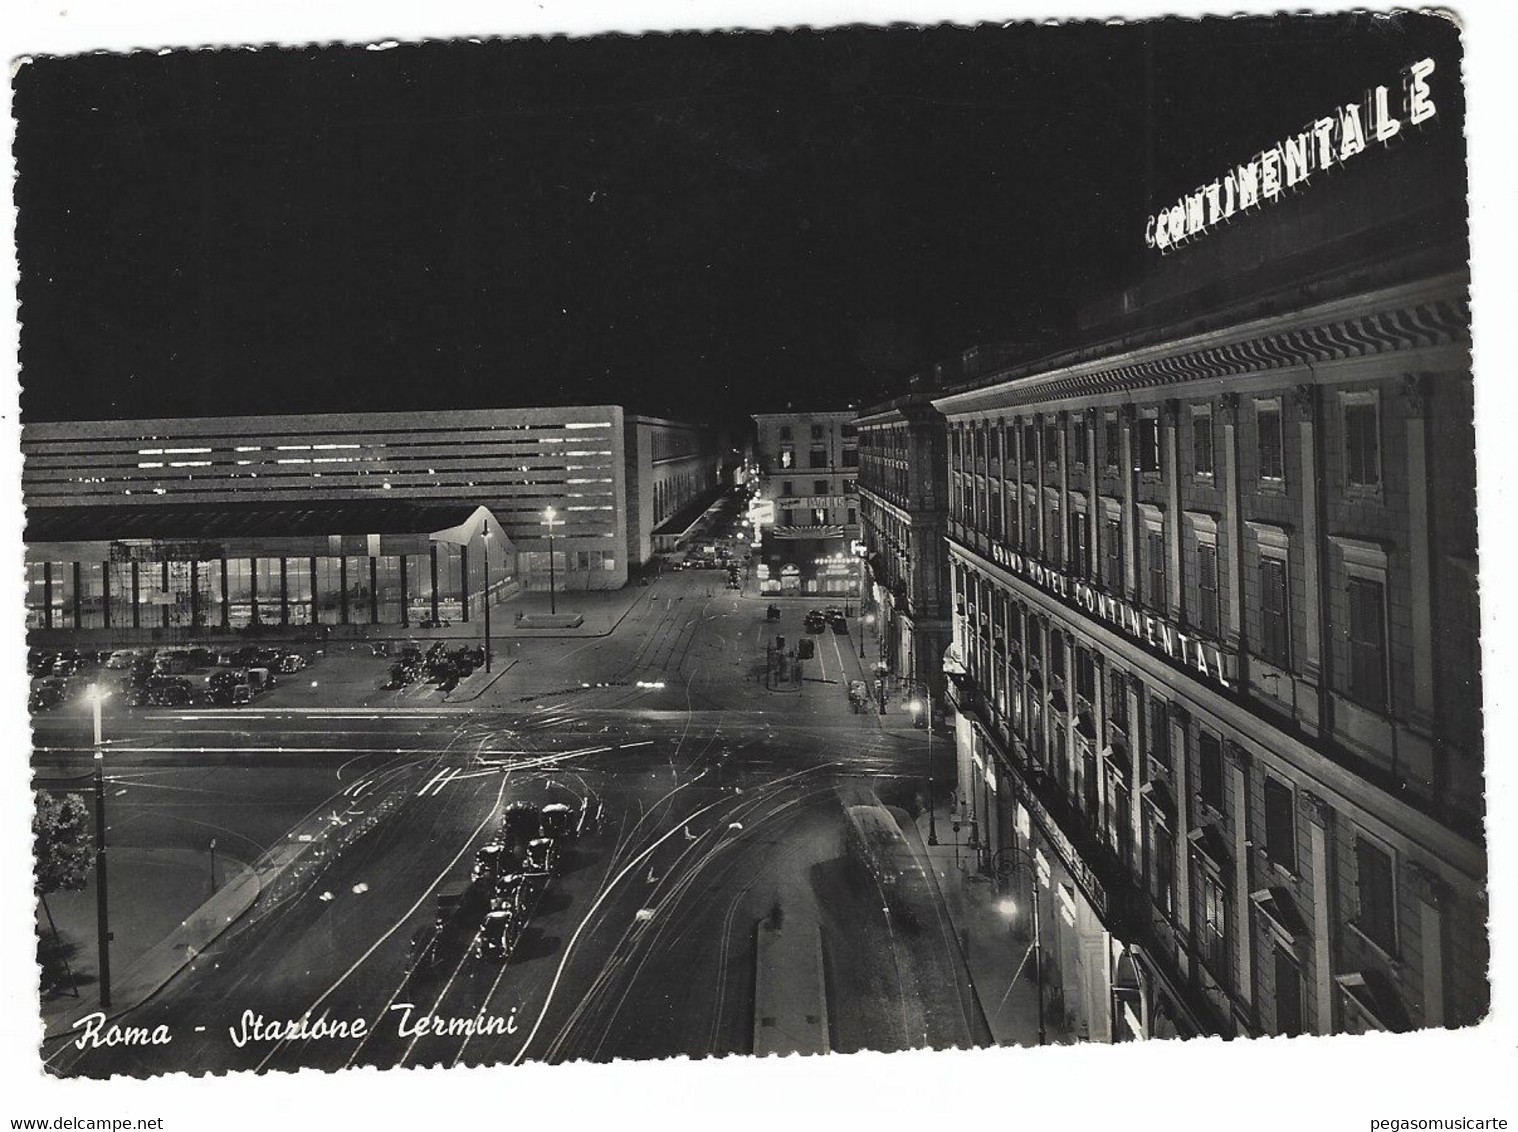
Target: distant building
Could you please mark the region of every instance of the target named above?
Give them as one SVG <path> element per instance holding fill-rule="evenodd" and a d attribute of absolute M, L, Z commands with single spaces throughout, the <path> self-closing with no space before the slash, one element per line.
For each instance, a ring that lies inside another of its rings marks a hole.
<path fill-rule="evenodd" d="M 763 527 L 759 558 L 761 592 L 811 593 L 844 595 L 858 593 L 860 564 L 852 545 L 859 538 L 858 487 L 859 450 L 854 410 L 756 414 L 756 454 L 759 468 L 760 500 L 766 515 L 773 504 L 773 524 Z"/>
<path fill-rule="evenodd" d="M 554 583 L 561 590 L 618 588 L 651 553 L 651 530 L 685 511 L 699 512 L 718 490 L 718 455 L 709 434 L 698 426 L 628 414 L 619 406 L 162 419 L 28 424 L 22 430 L 29 626 L 44 629 L 239 627 L 246 625 L 409 623 L 428 617 L 470 619 L 486 552 L 492 555 L 492 592 L 500 597 L 519 588 L 548 588 L 548 508 L 553 508 Z M 491 524 L 499 534 L 488 550 L 480 541 Z M 453 529 L 481 508 L 468 533 Z"/>
<path fill-rule="evenodd" d="M 1460 122 L 1435 120 L 1351 165 L 1326 171 L 1152 261 L 1145 275 L 1087 314 L 1083 346 L 1011 367 L 934 399 L 947 420 L 953 645 L 946 665 L 955 702 L 959 819 L 971 828 L 978 868 L 1035 885 L 1056 1007 L 1072 1031 L 1101 1042 L 1196 1034 L 1316 1034 L 1471 1025 L 1488 1010 L 1481 669 L 1472 385 Z M 1169 232 L 1209 215 L 1206 190 L 1168 212 Z"/>
<path fill-rule="evenodd" d="M 945 421 L 926 392 L 918 392 L 866 409 L 859 417 L 859 489 L 862 538 L 866 552 L 867 595 L 880 634 L 881 660 L 910 688 L 922 687 L 937 701 L 941 693 L 943 656 L 950 642 L 948 552 L 944 539 L 948 497 L 948 470 Z"/>

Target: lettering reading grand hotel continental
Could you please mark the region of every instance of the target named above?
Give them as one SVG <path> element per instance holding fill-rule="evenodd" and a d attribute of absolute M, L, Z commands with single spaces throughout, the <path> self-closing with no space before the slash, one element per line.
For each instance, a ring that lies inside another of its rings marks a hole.
<path fill-rule="evenodd" d="M 1022 576 L 1043 590 L 1103 621 L 1162 654 L 1168 659 L 1204 677 L 1224 689 L 1231 688 L 1223 656 L 1216 645 L 1181 631 L 1164 620 L 1095 588 L 1085 581 L 1045 566 L 1001 545 L 994 545 L 991 558 L 998 564 Z"/>
<path fill-rule="evenodd" d="M 1145 229 L 1145 245 L 1164 251 L 1201 234 L 1240 211 L 1277 200 L 1282 192 L 1307 181 L 1313 172 L 1333 168 L 1366 151 L 1371 140 L 1384 146 L 1400 134 L 1404 125 L 1420 126 L 1437 114 L 1428 82 L 1435 69 L 1435 61 L 1427 58 L 1413 64 L 1405 72 L 1400 116 L 1392 112 L 1388 87 L 1378 85 L 1360 102 L 1339 107 L 1219 178 L 1181 197 L 1175 204 L 1148 217 Z"/>

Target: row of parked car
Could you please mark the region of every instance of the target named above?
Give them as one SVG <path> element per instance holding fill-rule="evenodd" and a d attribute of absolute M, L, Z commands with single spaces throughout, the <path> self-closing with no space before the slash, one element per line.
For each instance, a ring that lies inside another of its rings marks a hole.
<path fill-rule="evenodd" d="M 413 937 L 410 972 L 424 972 L 471 947 L 476 958 L 498 964 L 508 962 L 563 859 L 563 848 L 590 830 L 593 819 L 588 798 L 578 807 L 556 802 L 540 806 L 520 800 L 505 807 L 496 837 L 476 853 L 468 884 L 439 894 L 433 919 Z"/>
<path fill-rule="evenodd" d="M 436 642 L 424 654 L 419 646 L 407 645 L 390 667 L 387 679 L 383 687 L 387 690 L 397 690 L 421 680 L 439 685 L 443 691 L 451 691 L 463 679 L 473 674 L 475 669 L 484 665 L 485 653 L 482 647 L 463 646 L 451 649 L 443 642 Z"/>
<path fill-rule="evenodd" d="M 32 712 L 52 710 L 82 696 L 86 688 L 95 683 L 120 696 L 129 707 L 151 706 L 176 707 L 203 704 L 232 706 L 250 702 L 256 695 L 274 686 L 277 673 L 296 673 L 310 664 L 306 654 L 278 648 L 245 646 L 220 649 L 197 647 L 153 649 L 124 649 L 105 652 L 30 650 L 27 669 L 36 679 L 28 701 Z"/>

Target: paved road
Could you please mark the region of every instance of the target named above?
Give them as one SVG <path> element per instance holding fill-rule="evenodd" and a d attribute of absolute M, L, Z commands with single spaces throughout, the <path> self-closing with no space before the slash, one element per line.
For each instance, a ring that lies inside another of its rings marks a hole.
<path fill-rule="evenodd" d="M 941 908 L 925 906 L 906 928 L 843 847 L 843 798 L 873 791 L 889 803 L 909 806 L 922 790 L 923 740 L 847 710 L 846 681 L 862 676 L 855 639 L 826 634 L 800 688 L 771 692 L 761 679 L 765 635 L 801 636 L 799 604 L 779 627 L 763 620 L 764 603 L 720 589 L 714 575 L 674 574 L 655 583 L 613 636 L 588 642 L 523 642 L 510 673 L 469 705 L 410 704 L 379 693 L 362 707 L 154 711 L 107 719 L 112 843 L 195 845 L 214 835 L 254 858 L 280 846 L 294 830 L 321 829 L 333 850 L 270 890 L 238 924 L 121 1024 L 169 1028 L 170 1045 L 88 1047 L 57 1040 L 43 1049 L 50 1071 L 68 1076 L 264 1068 L 475 1064 L 748 1052 L 752 1040 L 755 925 L 766 916 L 807 915 L 822 923 L 834 1049 L 887 1049 L 987 1042 Z M 467 878 L 474 851 L 489 838 L 507 801 L 589 800 L 604 814 L 600 827 L 573 846 L 510 963 L 494 967 L 457 948 L 429 973 L 407 976 L 412 934 L 430 917 L 437 892 Z M 34 761 L 42 774 L 81 773 L 91 765 L 85 721 L 62 713 L 39 720 Z M 273 1023 L 302 1019 L 350 1026 L 338 1037 L 244 1038 L 244 1014 Z M 130 899 L 130 881 L 112 876 L 114 899 Z"/>

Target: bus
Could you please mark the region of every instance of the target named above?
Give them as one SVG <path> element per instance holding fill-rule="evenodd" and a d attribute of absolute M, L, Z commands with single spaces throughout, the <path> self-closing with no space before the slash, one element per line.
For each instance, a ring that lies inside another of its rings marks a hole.
<path fill-rule="evenodd" d="M 891 893 L 913 886 L 912 881 L 922 876 L 922 869 L 891 813 L 883 805 L 851 805 L 846 807 L 847 826 L 846 837 L 850 854 L 860 862 L 883 889 Z"/>

